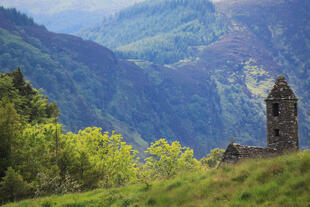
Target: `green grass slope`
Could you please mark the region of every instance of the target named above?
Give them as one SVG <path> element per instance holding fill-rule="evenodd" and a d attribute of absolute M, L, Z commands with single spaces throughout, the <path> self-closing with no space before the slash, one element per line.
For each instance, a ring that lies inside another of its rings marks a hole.
<path fill-rule="evenodd" d="M 295 207 L 308 207 L 310 204 L 310 151 L 305 151 L 297 153 L 285 155 L 270 159 L 256 160 L 251 160 L 232 166 L 225 166 L 202 173 L 187 174 L 181 175 L 171 180 L 165 180 L 153 182 L 149 188 L 142 184 L 131 185 L 126 187 L 109 189 L 100 189 L 89 192 L 74 194 L 69 194 L 62 196 L 54 196 L 24 201 L 5 205 L 6 207 L 21 206 L 25 207 L 30 206 L 76 206 L 80 207 L 85 206 L 166 206 L 172 207 L 187 206 L 199 206 L 212 207 L 217 206 L 246 207 L 252 206 Z"/>

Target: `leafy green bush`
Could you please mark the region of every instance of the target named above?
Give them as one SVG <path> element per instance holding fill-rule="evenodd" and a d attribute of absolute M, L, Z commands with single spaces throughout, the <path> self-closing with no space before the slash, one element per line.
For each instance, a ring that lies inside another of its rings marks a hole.
<path fill-rule="evenodd" d="M 216 148 L 212 150 L 211 151 L 207 156 L 200 159 L 200 163 L 204 166 L 211 167 L 209 168 L 215 167 L 219 164 L 223 157 L 225 150 L 223 149 Z"/>
<path fill-rule="evenodd" d="M 178 141 L 175 141 L 170 144 L 164 139 L 160 139 L 152 143 L 150 147 L 145 152 L 150 156 L 145 159 L 145 170 L 151 170 L 151 178 L 162 177 L 169 178 L 177 174 L 177 172 L 183 171 L 185 170 L 189 171 L 194 170 L 200 167 L 199 163 L 193 156 L 193 150 L 186 147 L 182 147 Z"/>
<path fill-rule="evenodd" d="M 11 162 L 15 169 L 19 170 L 25 180 L 29 182 L 35 180 L 38 173 L 44 172 L 48 169 L 50 169 L 54 167 L 56 163 L 56 127 L 57 129 L 57 135 L 60 136 L 61 127 L 60 124 L 49 123 L 47 124 L 38 124 L 32 125 L 28 124 L 24 125 L 24 128 L 19 139 L 17 139 L 12 147 L 11 156 Z M 60 153 L 62 147 L 62 142 L 59 140 L 58 149 Z"/>
<path fill-rule="evenodd" d="M 122 136 L 113 132 L 110 136 L 108 132 L 102 133 L 102 129 L 97 127 L 89 127 L 84 130 L 80 130 L 78 134 L 70 132 L 63 136 L 64 144 L 63 158 L 60 158 L 60 168 L 66 169 L 68 173 L 81 183 L 85 188 L 94 188 L 100 186 L 108 187 L 122 185 L 126 183 L 135 181 L 137 171 L 135 158 L 137 151 L 133 149 L 131 145 L 127 145 Z"/>
<path fill-rule="evenodd" d="M 5 175 L 0 183 L 0 198 L 1 198 L 0 202 L 14 201 L 19 200 L 28 196 L 31 194 L 32 186 L 23 180 L 23 177 L 11 167 L 10 167 L 6 170 Z"/>

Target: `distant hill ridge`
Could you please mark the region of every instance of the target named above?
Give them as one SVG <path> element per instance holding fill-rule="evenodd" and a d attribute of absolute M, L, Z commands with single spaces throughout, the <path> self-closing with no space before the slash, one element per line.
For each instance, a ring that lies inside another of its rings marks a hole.
<path fill-rule="evenodd" d="M 0 4 L 6 8 L 15 8 L 33 17 L 36 22 L 45 26 L 51 31 L 59 33 L 72 33 L 78 31 L 91 25 L 99 24 L 104 16 L 110 15 L 116 12 L 141 0 L 91 0 L 93 1 L 75 0 L 66 1 L 58 0 L 47 0 L 43 1 L 39 0 L 24 1 L 16 0 L 2 0 Z"/>
<path fill-rule="evenodd" d="M 217 40 L 221 35 L 225 33 L 226 27 L 225 22 L 222 16 L 215 13 L 215 7 L 209 0 L 161 0 L 159 1 L 145 1 L 134 5 L 121 11 L 110 18 L 106 18 L 100 26 L 77 33 L 81 37 L 93 40 L 115 51 L 118 57 L 129 59 L 141 59 L 164 64 L 177 62 L 182 59 L 191 57 L 190 47 L 209 44 Z"/>
<path fill-rule="evenodd" d="M 32 18 L 20 12 L 13 8 L 5 9 L 4 7 L 0 6 L 1 17 L 2 21 L 1 22 L 9 21 L 14 24 L 20 26 L 37 26 L 39 25 L 35 23 Z"/>

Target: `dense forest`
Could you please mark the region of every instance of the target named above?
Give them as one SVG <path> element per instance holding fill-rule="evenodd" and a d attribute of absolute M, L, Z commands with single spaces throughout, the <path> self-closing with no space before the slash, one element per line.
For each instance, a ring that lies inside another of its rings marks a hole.
<path fill-rule="evenodd" d="M 122 135 L 111 132 L 103 132 L 101 128 L 95 127 L 89 127 L 76 133 L 64 132 L 61 124 L 57 122 L 58 110 L 55 103 L 49 103 L 47 97 L 42 95 L 25 80 L 19 68 L 12 72 L 0 75 L 0 139 L 1 145 L 0 170 L 0 204 L 9 201 L 15 201 L 23 198 L 82 191 L 101 187 L 105 188 L 124 185 L 130 183 L 150 183 L 153 179 L 170 178 L 181 171 L 190 171 L 203 170 L 216 166 L 220 159 L 223 151 L 215 148 L 211 154 L 199 161 L 193 158 L 193 151 L 187 147 L 182 147 L 178 141 L 169 143 L 164 139 L 157 140 L 150 145 L 145 152 L 147 156 L 143 162 L 139 162 L 138 151 L 124 141 Z"/>
<path fill-rule="evenodd" d="M 118 57 L 128 59 L 139 59 L 146 60 L 162 64 L 174 63 L 178 61 L 192 56 L 190 47 L 206 44 L 210 44 L 218 39 L 226 31 L 224 17 L 215 13 L 214 5 L 210 2 L 205 0 L 161 0 L 159 1 L 148 1 L 137 4 L 121 11 L 115 15 L 104 20 L 100 27 L 96 27 L 93 29 L 88 29 L 77 34 L 80 36 L 95 41 L 109 48 L 114 50 Z"/>

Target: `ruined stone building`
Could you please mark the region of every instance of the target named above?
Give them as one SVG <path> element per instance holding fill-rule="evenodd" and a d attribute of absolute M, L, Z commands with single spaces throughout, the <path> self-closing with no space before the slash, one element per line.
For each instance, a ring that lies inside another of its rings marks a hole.
<path fill-rule="evenodd" d="M 286 81 L 283 75 L 280 75 L 277 79 L 273 88 L 265 100 L 266 102 L 266 110 L 267 118 L 266 116 L 267 134 L 267 147 L 249 146 L 245 146 L 235 143 L 231 143 L 227 148 L 222 159 L 222 163 L 234 163 L 241 159 L 250 158 L 263 157 L 275 155 L 279 154 L 285 151 L 291 151 L 298 150 L 299 146 L 298 139 L 298 130 L 297 109 L 297 105 L 298 99 Z"/>

